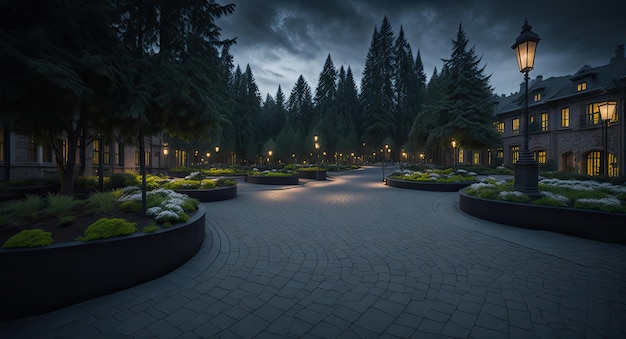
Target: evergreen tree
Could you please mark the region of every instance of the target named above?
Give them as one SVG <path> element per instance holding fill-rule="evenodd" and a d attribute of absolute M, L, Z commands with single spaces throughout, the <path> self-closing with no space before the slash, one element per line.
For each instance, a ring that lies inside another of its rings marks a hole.
<path fill-rule="evenodd" d="M 424 142 L 428 147 L 449 147 L 452 139 L 456 140 L 457 144 L 467 148 L 479 148 L 492 146 L 499 141 L 499 136 L 493 125 L 493 111 L 492 90 L 489 84 L 489 76 L 484 75 L 485 66 L 479 67 L 481 59 L 477 57 L 474 48 L 467 49 L 468 39 L 460 24 L 456 39 L 453 42 L 453 47 L 450 59 L 445 59 L 441 75 L 434 74 L 427 89 L 425 100 L 427 104 L 417 117 L 413 126 L 412 135 L 416 140 Z"/>
<path fill-rule="evenodd" d="M 312 128 L 313 104 L 313 100 L 310 87 L 301 74 L 297 80 L 292 90 L 287 103 L 287 121 L 289 125 L 293 126 L 301 131 L 308 131 Z"/>
<path fill-rule="evenodd" d="M 325 62 L 323 69 L 320 74 L 318 84 L 316 88 L 314 101 L 316 121 L 313 130 L 323 141 L 324 149 L 331 153 L 336 152 L 339 137 L 338 132 L 338 123 L 339 118 L 337 112 L 336 106 L 337 94 L 337 72 L 332 61 L 330 53 Z"/>
<path fill-rule="evenodd" d="M 394 108 L 393 101 L 394 99 L 392 81 L 393 75 L 393 56 L 392 52 L 393 44 L 393 33 L 389 22 L 386 16 L 383 19 L 380 31 L 375 28 L 366 60 L 365 66 L 361 83 L 361 90 L 360 101 L 362 109 L 362 123 L 363 137 L 369 144 L 376 145 L 381 145 L 389 136 L 389 127 L 390 115 Z"/>
<path fill-rule="evenodd" d="M 348 67 L 347 72 L 342 65 L 340 69 L 338 79 L 336 108 L 339 119 L 338 132 L 339 137 L 338 144 L 338 149 L 345 152 L 358 150 L 358 145 L 357 124 L 356 119 L 358 115 L 359 108 L 358 101 L 358 93 L 351 69 Z"/>
<path fill-rule="evenodd" d="M 411 124 L 414 120 L 420 104 L 420 98 L 422 94 L 422 89 L 419 83 L 418 75 L 416 71 L 411 48 L 405 38 L 404 31 L 402 27 L 401 28 L 394 46 L 394 75 L 393 79 L 394 91 L 394 109 L 390 118 L 389 131 L 393 141 L 393 147 L 398 151 L 394 153 L 396 162 L 400 160 L 401 149 L 407 142 Z"/>

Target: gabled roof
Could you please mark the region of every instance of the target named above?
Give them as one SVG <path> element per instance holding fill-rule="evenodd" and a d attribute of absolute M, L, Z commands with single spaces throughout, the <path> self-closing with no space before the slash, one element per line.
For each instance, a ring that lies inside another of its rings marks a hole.
<path fill-rule="evenodd" d="M 616 51 L 616 56 L 612 58 L 609 64 L 597 67 L 592 67 L 585 65 L 573 75 L 568 75 L 543 79 L 540 76 L 530 81 L 528 90 L 529 96 L 529 107 L 546 104 L 550 102 L 588 94 L 592 92 L 599 92 L 618 88 L 620 81 L 626 78 L 626 58 L 624 58 L 624 52 L 623 45 L 619 45 Z M 495 100 L 496 104 L 495 113 L 496 116 L 502 114 L 524 109 L 524 93 L 523 86 L 519 92 L 507 96 L 499 97 Z M 587 81 L 587 90 L 583 91 L 577 91 L 577 84 L 582 81 Z M 533 94 L 541 91 L 541 99 L 538 103 L 532 101 Z"/>

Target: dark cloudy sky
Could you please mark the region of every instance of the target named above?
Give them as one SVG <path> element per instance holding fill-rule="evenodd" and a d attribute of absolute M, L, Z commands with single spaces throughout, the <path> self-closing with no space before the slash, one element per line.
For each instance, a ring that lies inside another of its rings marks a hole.
<path fill-rule="evenodd" d="M 460 23 L 486 68 L 486 74 L 491 74 L 491 84 L 496 94 L 509 94 L 519 90 L 523 76 L 518 70 L 512 44 L 520 33 L 525 17 L 541 39 L 536 56 L 535 68 L 530 74 L 531 78 L 542 75 L 546 78 L 574 73 L 584 65 L 599 66 L 608 63 L 617 45 L 626 43 L 626 0 L 568 0 L 534 0 L 520 1 L 498 0 L 430 0 L 412 1 L 390 0 L 219 0 L 221 4 L 234 3 L 236 7 L 235 14 L 219 19 L 217 23 L 222 29 L 222 38 L 238 37 L 237 44 L 231 48 L 235 63 L 245 69 L 246 64 L 250 64 L 263 98 L 269 93 L 274 96 L 279 84 L 287 96 L 301 73 L 314 91 L 326 57 L 330 53 L 336 68 L 350 66 L 359 86 L 374 27 L 379 27 L 383 17 L 387 14 L 396 37 L 401 25 L 415 55 L 419 49 L 428 78 L 436 67 L 440 71 L 443 64 L 441 59 L 450 57 L 452 46 L 451 39 L 455 38 Z"/>

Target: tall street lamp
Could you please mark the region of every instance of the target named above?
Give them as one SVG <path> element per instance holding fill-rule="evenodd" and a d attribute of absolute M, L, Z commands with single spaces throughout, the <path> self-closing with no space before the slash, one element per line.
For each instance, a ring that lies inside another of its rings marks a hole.
<path fill-rule="evenodd" d="M 314 144 L 316 151 L 318 167 L 320 167 L 320 159 L 319 154 L 320 144 L 318 142 L 318 136 L 316 135 L 314 135 Z"/>
<path fill-rule="evenodd" d="M 456 140 L 453 139 L 451 142 L 451 144 L 453 148 L 453 167 L 455 171 L 456 169 L 456 157 L 457 159 L 456 148 L 457 144 Z"/>
<path fill-rule="evenodd" d="M 269 150 L 268 153 L 268 166 L 271 171 L 271 162 L 272 152 L 273 154 L 272 150 Z"/>
<path fill-rule="evenodd" d="M 512 47 L 515 51 L 520 72 L 524 73 L 525 85 L 525 100 L 524 123 L 524 138 L 523 149 L 521 150 L 519 158 L 514 167 L 515 177 L 514 186 L 515 190 L 524 193 L 529 196 L 539 196 L 538 181 L 539 165 L 530 152 L 528 145 L 529 138 L 528 133 L 529 114 L 528 111 L 528 85 L 529 77 L 528 73 L 533 69 L 536 49 L 537 45 L 540 40 L 539 36 L 535 33 L 531 31 L 531 27 L 528 23 L 526 18 L 520 35 L 516 40 Z"/>
<path fill-rule="evenodd" d="M 611 119 L 616 109 L 616 101 L 606 101 L 598 104 L 601 117 L 604 127 L 604 151 L 602 159 L 602 171 L 603 175 L 608 176 L 608 166 L 609 162 L 608 149 L 608 127 L 611 121 Z"/>
<path fill-rule="evenodd" d="M 216 164 L 219 163 L 219 152 L 220 148 L 219 146 L 215 146 L 215 151 L 216 155 L 215 156 L 215 160 Z"/>

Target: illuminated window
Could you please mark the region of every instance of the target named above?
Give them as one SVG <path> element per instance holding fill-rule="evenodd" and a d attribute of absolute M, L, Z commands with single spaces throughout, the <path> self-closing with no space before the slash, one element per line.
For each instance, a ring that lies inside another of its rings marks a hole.
<path fill-rule="evenodd" d="M 512 120 L 512 130 L 513 134 L 519 134 L 520 132 L 520 119 L 518 118 L 516 118 Z"/>
<path fill-rule="evenodd" d="M 587 104 L 586 120 L 586 124 L 587 126 L 592 125 L 596 125 L 600 123 L 600 120 L 599 107 L 598 103 Z"/>
<path fill-rule="evenodd" d="M 123 147 L 121 143 L 115 142 L 114 145 L 114 152 L 115 150 L 114 157 L 114 164 L 120 166 L 124 165 L 123 164 Z"/>
<path fill-rule="evenodd" d="M 502 148 L 497 148 L 496 151 L 496 157 L 501 158 L 505 157 L 504 156 L 504 153 Z"/>
<path fill-rule="evenodd" d="M 97 139 L 94 139 L 93 142 L 93 163 L 94 165 L 98 165 L 99 163 L 99 159 L 101 148 L 101 140 Z"/>
<path fill-rule="evenodd" d="M 520 147 L 518 146 L 513 146 L 511 147 L 512 163 L 516 163 L 519 159 L 519 155 Z"/>
<path fill-rule="evenodd" d="M 586 161 L 586 174 L 592 176 L 601 174 L 600 170 L 601 162 L 601 152 L 597 151 L 592 152 L 588 153 Z"/>
<path fill-rule="evenodd" d="M 504 132 L 505 126 L 504 122 L 497 121 L 495 124 L 497 129 L 498 133 L 503 134 Z"/>
<path fill-rule="evenodd" d="M 473 164 L 480 164 L 480 153 L 478 152 L 474 152 L 473 155 Z"/>
<path fill-rule="evenodd" d="M 535 153 L 533 154 L 536 161 L 541 164 L 545 164 L 547 160 L 547 152 L 544 150 L 540 151 L 536 151 L 532 153 Z"/>
<path fill-rule="evenodd" d="M 587 90 L 587 84 L 586 82 L 582 82 L 577 84 L 577 91 L 583 91 Z"/>
<path fill-rule="evenodd" d="M 548 113 L 546 112 L 540 114 L 541 130 L 542 131 L 548 131 Z"/>
<path fill-rule="evenodd" d="M 151 152 L 149 151 L 145 151 L 144 154 L 144 158 L 145 164 L 147 167 L 151 167 L 152 165 L 152 161 Z"/>
<path fill-rule="evenodd" d="M 541 100 L 541 93 L 536 93 L 533 98 L 535 103 L 536 102 L 537 102 Z"/>
<path fill-rule="evenodd" d="M 561 127 L 570 127 L 570 114 L 569 107 L 567 107 L 561 109 Z"/>
<path fill-rule="evenodd" d="M 104 165 L 105 164 L 110 164 L 111 159 L 110 158 L 111 146 L 109 145 L 104 145 L 103 150 Z"/>

